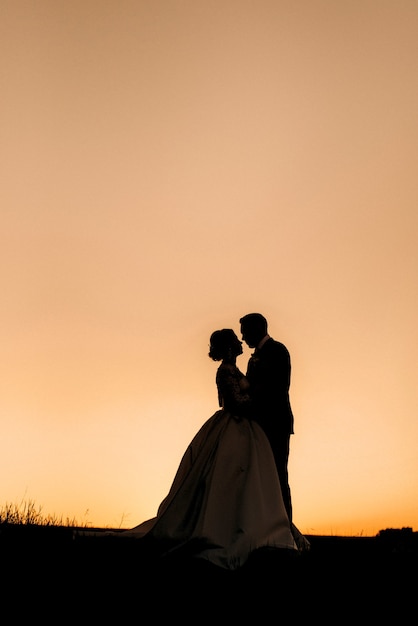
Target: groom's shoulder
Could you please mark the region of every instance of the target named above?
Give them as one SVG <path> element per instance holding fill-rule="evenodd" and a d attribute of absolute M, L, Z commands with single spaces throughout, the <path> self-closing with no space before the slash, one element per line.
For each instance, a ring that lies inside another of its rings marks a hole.
<path fill-rule="evenodd" d="M 265 351 L 265 354 L 278 355 L 288 355 L 289 352 L 286 346 L 281 342 L 272 338 L 268 338 L 270 339 L 265 343 L 264 347 Z"/>

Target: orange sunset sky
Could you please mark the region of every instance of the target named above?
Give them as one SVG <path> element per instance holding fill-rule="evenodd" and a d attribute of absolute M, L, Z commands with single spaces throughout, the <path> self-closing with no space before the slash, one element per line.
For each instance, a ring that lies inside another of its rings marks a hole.
<path fill-rule="evenodd" d="M 291 442 L 290 471 L 295 524 L 306 534 L 372 535 L 385 528 L 418 527 L 417 315 L 418 311 L 418 2 L 411 0 L 4 0 L 0 4 L 1 141 L 0 322 L 1 505 L 32 500 L 46 513 L 101 527 L 131 527 L 154 515 L 169 488 L 185 448 L 196 431 L 217 409 L 216 364 L 207 357 L 209 336 L 216 328 L 231 327 L 239 334 L 239 317 L 256 310 L 268 317 L 270 334 L 287 345 L 292 357 L 291 401 L 295 415 L 295 433 Z M 246 346 L 237 363 L 244 372 L 250 352 Z"/>

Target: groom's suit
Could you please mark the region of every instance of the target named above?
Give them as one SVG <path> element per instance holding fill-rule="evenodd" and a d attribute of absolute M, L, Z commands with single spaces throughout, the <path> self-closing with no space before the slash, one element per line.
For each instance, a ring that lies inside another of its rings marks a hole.
<path fill-rule="evenodd" d="M 290 521 L 292 522 L 292 509 L 291 496 L 288 478 L 288 464 L 290 436 L 294 431 L 294 419 L 290 403 L 289 394 L 291 368 L 290 355 L 286 347 L 281 343 L 269 337 L 261 347 L 257 348 L 248 361 L 247 373 L 254 405 L 255 414 L 254 418 L 264 430 L 269 440 L 274 456 L 282 490 L 283 498 Z"/>

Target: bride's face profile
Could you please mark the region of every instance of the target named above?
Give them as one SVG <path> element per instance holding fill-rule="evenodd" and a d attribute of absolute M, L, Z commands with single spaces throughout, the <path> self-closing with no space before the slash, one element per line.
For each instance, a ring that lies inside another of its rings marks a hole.
<path fill-rule="evenodd" d="M 226 329 L 222 330 L 216 331 L 210 336 L 209 352 L 209 356 L 214 360 L 230 359 L 231 357 L 235 357 L 243 353 L 242 341 L 240 341 L 236 334 L 230 329 Z"/>
<path fill-rule="evenodd" d="M 229 337 L 227 341 L 224 344 L 220 352 L 221 356 L 221 360 L 228 363 L 235 363 L 236 357 L 243 353 L 242 342 L 236 337 Z"/>
<path fill-rule="evenodd" d="M 232 344 L 231 343 L 231 348 L 234 355 L 237 356 L 241 355 L 243 352 L 242 341 L 239 340 L 238 337 L 235 337 L 235 338 Z"/>

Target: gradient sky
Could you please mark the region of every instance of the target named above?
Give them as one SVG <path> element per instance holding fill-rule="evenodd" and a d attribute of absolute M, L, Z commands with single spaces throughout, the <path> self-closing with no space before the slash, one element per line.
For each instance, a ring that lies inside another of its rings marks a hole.
<path fill-rule="evenodd" d="M 131 527 L 152 516 L 169 488 L 185 448 L 199 427 L 217 410 L 216 365 L 207 356 L 210 332 L 227 326 L 239 333 L 239 317 L 256 310 L 268 317 L 270 334 L 287 345 L 292 357 L 291 399 L 296 419 L 289 463 L 295 522 L 305 534 L 372 535 L 384 528 L 418 527 L 417 317 L 418 309 L 418 3 L 414 0 L 151 0 L 1 0 L 0 9 L 1 142 L 0 319 L 0 469 L 2 477 L 0 505 L 32 500 L 45 513 L 100 527 Z M 246 346 L 238 364 L 244 372 L 250 352 Z"/>

